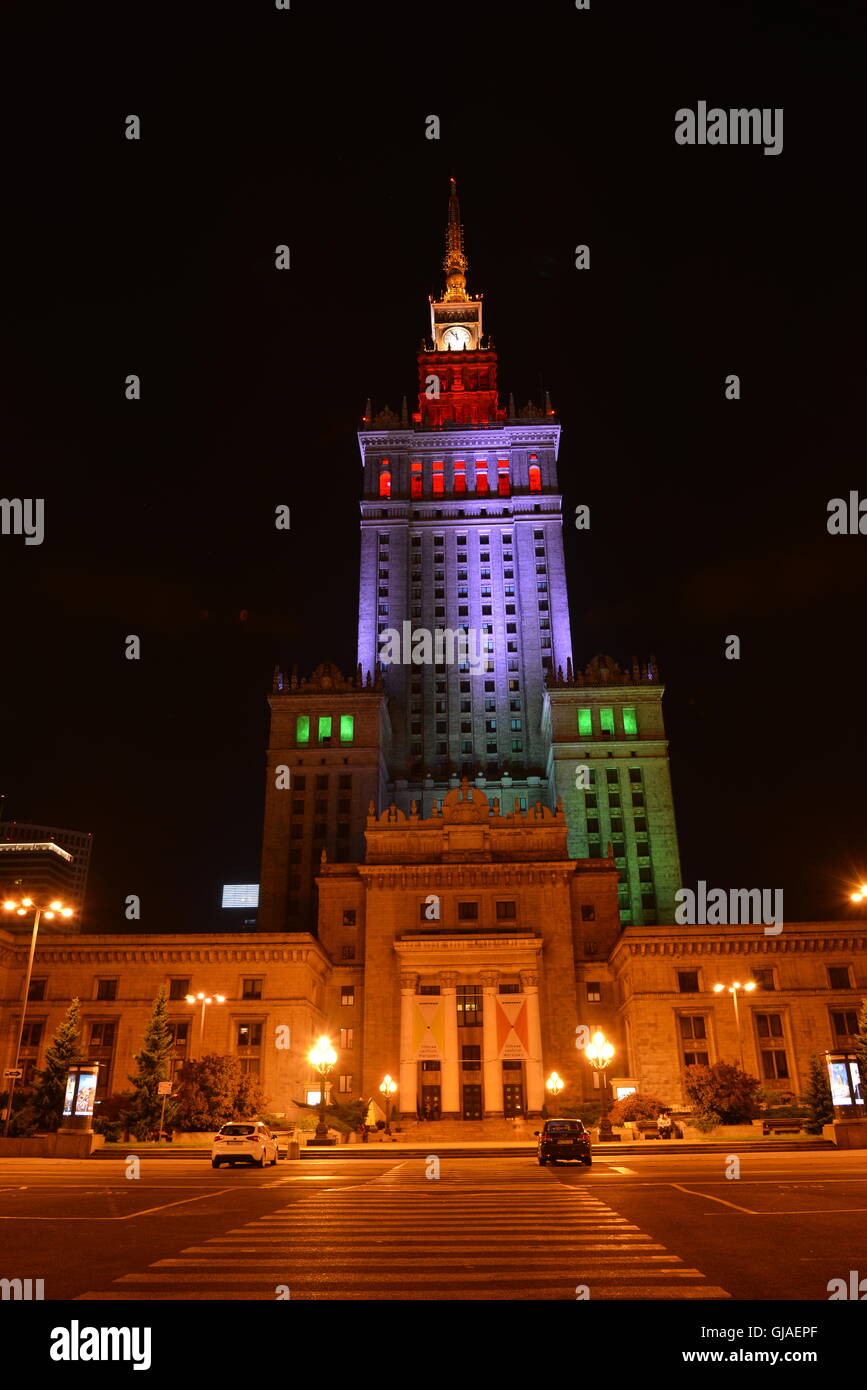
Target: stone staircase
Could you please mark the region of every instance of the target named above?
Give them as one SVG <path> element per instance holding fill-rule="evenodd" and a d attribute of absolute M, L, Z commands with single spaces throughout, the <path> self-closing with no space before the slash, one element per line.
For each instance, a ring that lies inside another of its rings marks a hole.
<path fill-rule="evenodd" d="M 402 1131 L 394 1136 L 399 1142 L 426 1145 L 438 1142 L 455 1143 L 466 1143 L 481 1142 L 492 1143 L 513 1142 L 534 1144 L 533 1128 L 541 1128 L 541 1121 L 532 1122 L 524 1120 L 515 1122 L 510 1119 L 499 1118 L 476 1121 L 448 1120 L 430 1121 L 401 1121 Z"/>

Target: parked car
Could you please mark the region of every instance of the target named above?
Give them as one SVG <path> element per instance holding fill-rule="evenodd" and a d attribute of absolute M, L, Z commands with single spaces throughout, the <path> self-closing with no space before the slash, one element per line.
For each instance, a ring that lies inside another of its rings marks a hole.
<path fill-rule="evenodd" d="M 549 1161 L 554 1163 L 560 1160 L 577 1160 L 589 1167 L 592 1163 L 590 1135 L 580 1120 L 568 1118 L 555 1118 L 546 1121 L 543 1130 L 534 1132 L 538 1139 L 538 1164 L 544 1167 Z"/>
<path fill-rule="evenodd" d="M 223 1162 L 233 1166 L 237 1163 L 244 1163 L 263 1168 L 266 1163 L 276 1164 L 278 1160 L 278 1141 L 266 1125 L 256 1120 L 244 1122 L 232 1122 L 224 1124 L 213 1140 L 211 1157 L 212 1167 L 217 1169 Z"/>

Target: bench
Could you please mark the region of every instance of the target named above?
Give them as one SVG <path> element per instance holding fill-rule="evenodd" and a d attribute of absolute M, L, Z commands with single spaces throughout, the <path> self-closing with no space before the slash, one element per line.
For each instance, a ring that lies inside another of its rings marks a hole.
<path fill-rule="evenodd" d="M 636 1126 L 637 1132 L 646 1139 L 654 1138 L 657 1139 L 660 1137 L 656 1121 L 637 1121 Z"/>
<path fill-rule="evenodd" d="M 804 1123 L 802 1119 L 796 1118 L 772 1118 L 762 1120 L 762 1132 L 764 1136 L 779 1133 L 800 1133 Z"/>

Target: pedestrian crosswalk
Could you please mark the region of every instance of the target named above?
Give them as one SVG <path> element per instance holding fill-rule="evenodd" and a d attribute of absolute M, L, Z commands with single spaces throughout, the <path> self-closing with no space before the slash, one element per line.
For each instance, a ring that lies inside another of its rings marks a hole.
<path fill-rule="evenodd" d="M 426 1179 L 424 1163 L 411 1160 L 359 1186 L 314 1192 L 290 1205 L 117 1279 L 106 1289 L 80 1294 L 81 1300 L 298 1300 L 379 1300 L 720 1299 L 731 1296 L 613 1210 L 590 1186 L 566 1186 L 545 1170 L 509 1161 L 482 1175 L 477 1159 L 444 1164 L 442 1179 Z"/>

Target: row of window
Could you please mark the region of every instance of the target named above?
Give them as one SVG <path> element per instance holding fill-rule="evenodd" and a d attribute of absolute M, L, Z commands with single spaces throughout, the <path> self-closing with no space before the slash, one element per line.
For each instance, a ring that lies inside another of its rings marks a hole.
<path fill-rule="evenodd" d="M 451 493 L 460 494 L 468 492 L 468 480 L 478 495 L 487 495 L 491 492 L 489 466 L 487 460 L 476 460 L 468 465 L 466 461 L 456 460 L 451 466 Z M 499 459 L 494 466 L 496 470 L 497 496 L 506 497 L 511 496 L 511 474 L 508 460 Z M 433 461 L 429 481 L 429 495 L 441 495 L 445 493 L 445 475 L 443 461 Z M 422 461 L 411 461 L 410 466 L 410 496 L 416 498 L 425 495 Z M 391 497 L 393 472 L 389 458 L 382 458 L 380 462 L 379 483 L 379 496 L 385 498 Z M 528 486 L 531 493 L 542 492 L 541 471 L 535 454 L 531 454 L 528 469 Z"/>
<path fill-rule="evenodd" d="M 319 715 L 317 722 L 317 742 L 325 746 L 330 745 L 333 734 L 334 718 L 329 715 Z M 339 725 L 339 743 L 344 744 L 352 743 L 354 738 L 354 716 L 346 714 L 337 717 Z M 311 715 L 299 715 L 296 719 L 296 744 L 301 745 L 309 744 L 311 735 Z"/>
<path fill-rule="evenodd" d="M 826 966 L 829 989 L 854 989 L 850 965 Z M 704 992 L 698 970 L 677 970 L 678 989 L 679 993 L 697 993 Z M 763 990 L 772 991 L 777 989 L 774 967 L 764 968 L 754 968 L 749 971 L 750 978 Z"/>
<path fill-rule="evenodd" d="M 611 707 L 597 707 L 596 712 L 598 733 L 604 737 L 615 737 L 617 732 L 615 725 L 615 709 Z M 637 712 L 635 707 L 622 706 L 618 710 L 624 737 L 630 738 L 638 736 Z M 578 730 L 579 738 L 594 738 L 594 711 L 592 707 L 582 707 L 577 710 Z"/>
<path fill-rule="evenodd" d="M 783 1080 L 790 1076 L 786 1047 L 783 1015 L 779 1013 L 755 1012 L 753 1016 L 758 1051 L 763 1080 Z M 710 1057 L 708 1015 L 682 1015 L 679 1019 L 679 1027 L 683 1066 L 708 1065 Z M 840 1047 L 849 1047 L 855 1042 L 858 1025 L 857 1010 L 830 1010 L 831 1027 L 835 1044 Z"/>

